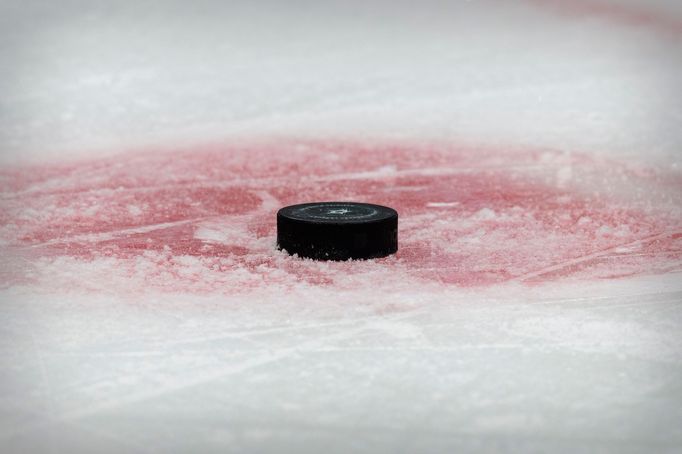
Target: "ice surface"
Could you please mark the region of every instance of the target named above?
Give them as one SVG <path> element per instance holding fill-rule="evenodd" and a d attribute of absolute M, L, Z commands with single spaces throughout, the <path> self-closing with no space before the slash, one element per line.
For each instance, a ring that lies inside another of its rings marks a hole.
<path fill-rule="evenodd" d="M 675 1 L 560 0 L 429 2 L 119 2 L 115 4 L 3 2 L 0 6 L 0 150 L 0 304 L 0 451 L 5 452 L 501 452 L 673 452 L 682 450 L 682 204 L 680 104 L 682 11 Z M 284 204 L 336 197 L 384 203 L 400 210 L 400 251 L 398 256 L 371 262 L 321 263 L 294 259 L 274 249 L 274 211 Z"/>

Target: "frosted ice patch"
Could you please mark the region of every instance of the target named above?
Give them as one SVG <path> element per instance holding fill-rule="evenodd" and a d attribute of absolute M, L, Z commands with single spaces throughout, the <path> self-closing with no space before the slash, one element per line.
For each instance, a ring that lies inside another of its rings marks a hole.
<path fill-rule="evenodd" d="M 483 208 L 476 212 L 472 217 L 478 220 L 492 220 L 496 219 L 497 215 L 495 211 L 489 208 Z"/>

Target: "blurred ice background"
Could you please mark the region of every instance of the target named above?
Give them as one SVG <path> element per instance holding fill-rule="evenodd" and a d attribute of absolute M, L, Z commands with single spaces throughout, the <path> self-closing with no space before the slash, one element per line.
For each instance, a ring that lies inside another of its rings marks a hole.
<path fill-rule="evenodd" d="M 4 452 L 547 452 L 679 452 L 682 448 L 682 286 L 678 273 L 617 281 L 511 289 L 447 290 L 424 288 L 389 296 L 317 289 L 289 295 L 264 291 L 249 298 L 150 294 L 135 298 L 68 291 L 50 295 L 28 286 L 0 290 L 0 450 Z M 243 1 L 66 1 L 50 2 L 1 0 L 0 5 L 0 161 L 3 166 L 104 156 L 146 145 L 187 144 L 244 137 L 436 138 L 504 146 L 531 145 L 586 152 L 676 169 L 680 164 L 682 140 L 682 3 L 674 0 L 400 1 Z"/>
<path fill-rule="evenodd" d="M 674 1 L 614 1 L 616 13 L 591 14 L 590 5 L 602 1 L 425 1 L 317 2 L 313 1 L 259 2 L 238 1 L 40 2 L 15 2 L 3 0 L 0 12 L 0 50 L 2 58 L 0 140 L 3 161 L 96 147 L 113 149 L 146 141 L 275 132 L 318 135 L 327 133 L 449 136 L 506 143 L 510 141 L 594 150 L 676 156 L 681 142 L 679 88 L 682 66 L 679 55 L 681 3 Z"/>

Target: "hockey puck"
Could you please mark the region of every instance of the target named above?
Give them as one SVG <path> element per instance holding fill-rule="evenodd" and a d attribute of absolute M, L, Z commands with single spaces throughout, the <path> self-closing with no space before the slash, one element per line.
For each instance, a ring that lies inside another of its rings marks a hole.
<path fill-rule="evenodd" d="M 366 259 L 384 257 L 396 252 L 398 245 L 398 214 L 394 209 L 378 205 L 350 202 L 318 202 L 287 206 L 277 212 L 277 247 L 293 255 L 320 260 Z"/>

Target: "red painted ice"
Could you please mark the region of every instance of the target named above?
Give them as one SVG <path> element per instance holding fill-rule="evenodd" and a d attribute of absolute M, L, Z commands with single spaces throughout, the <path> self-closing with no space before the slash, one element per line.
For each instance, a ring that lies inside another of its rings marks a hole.
<path fill-rule="evenodd" d="M 434 144 L 321 142 L 288 140 L 264 143 L 215 146 L 169 152 L 150 151 L 67 165 L 27 167 L 2 173 L 1 247 L 5 262 L 2 272 L 5 285 L 30 282 L 47 285 L 126 289 L 152 288 L 177 292 L 238 292 L 261 286 L 280 288 L 304 284 L 336 286 L 341 289 L 357 285 L 357 275 L 388 288 L 404 288 L 416 283 L 461 286 L 492 285 L 510 281 L 533 283 L 562 279 L 595 279 L 668 272 L 679 269 L 682 258 L 682 218 L 680 214 L 679 177 L 645 168 L 589 158 L 585 155 L 548 150 L 493 149 Z M 400 214 L 399 252 L 395 257 L 365 262 L 324 263 L 290 257 L 275 249 L 275 211 L 287 204 L 327 200 L 350 200 L 383 204 L 396 208 Z"/>

